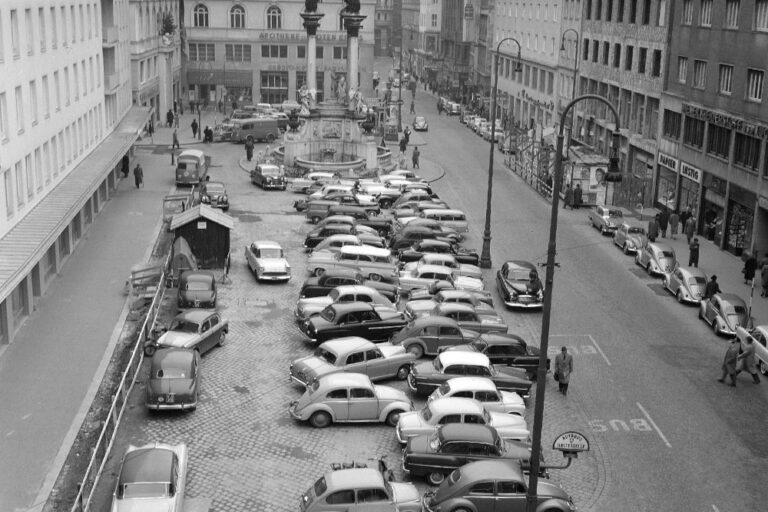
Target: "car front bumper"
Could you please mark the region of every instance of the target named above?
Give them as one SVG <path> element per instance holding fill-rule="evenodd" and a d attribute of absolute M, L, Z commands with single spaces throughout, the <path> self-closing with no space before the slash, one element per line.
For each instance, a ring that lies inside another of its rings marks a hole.
<path fill-rule="evenodd" d="M 508 307 L 512 308 L 531 309 L 543 308 L 543 301 L 533 297 L 529 298 L 519 297 L 513 300 L 512 298 L 504 300 L 504 304 Z"/>

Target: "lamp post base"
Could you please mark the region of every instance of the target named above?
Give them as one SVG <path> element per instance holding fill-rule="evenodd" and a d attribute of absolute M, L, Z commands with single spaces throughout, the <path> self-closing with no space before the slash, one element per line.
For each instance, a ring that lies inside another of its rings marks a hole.
<path fill-rule="evenodd" d="M 483 238 L 483 242 L 479 264 L 479 268 L 491 268 L 492 264 L 490 252 L 490 248 L 491 236 L 489 232 L 485 232 Z"/>

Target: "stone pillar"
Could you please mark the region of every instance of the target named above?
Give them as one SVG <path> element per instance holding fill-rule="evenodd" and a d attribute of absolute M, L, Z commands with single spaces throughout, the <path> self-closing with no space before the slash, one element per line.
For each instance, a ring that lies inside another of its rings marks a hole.
<path fill-rule="evenodd" d="M 307 45 L 306 54 L 307 64 L 306 83 L 310 98 L 310 103 L 309 108 L 313 108 L 316 106 L 317 92 L 317 82 L 316 78 L 317 74 L 316 57 L 317 38 L 316 33 L 324 14 L 313 12 L 302 12 L 300 14 L 304 21 L 303 24 L 307 32 Z M 301 84 L 297 84 L 297 89 L 301 87 Z"/>
<path fill-rule="evenodd" d="M 350 100 L 349 96 L 351 96 L 359 92 L 360 86 L 358 77 L 359 63 L 359 33 L 362 22 L 367 16 L 358 14 L 344 13 L 342 16 L 347 33 L 347 90 L 348 100 Z M 351 111 L 355 110 L 357 102 L 355 101 L 347 101 L 347 108 Z"/>

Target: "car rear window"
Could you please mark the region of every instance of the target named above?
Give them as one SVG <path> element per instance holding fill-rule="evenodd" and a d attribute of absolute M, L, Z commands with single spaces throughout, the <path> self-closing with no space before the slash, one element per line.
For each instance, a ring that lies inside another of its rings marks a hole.
<path fill-rule="evenodd" d="M 674 253 L 672 251 L 668 251 L 664 250 L 665 251 L 660 251 L 660 253 L 661 257 L 666 258 L 672 258 L 674 257 Z"/>
<path fill-rule="evenodd" d="M 623 215 L 621 211 L 619 210 L 609 210 L 608 215 L 611 217 L 623 217 Z"/>

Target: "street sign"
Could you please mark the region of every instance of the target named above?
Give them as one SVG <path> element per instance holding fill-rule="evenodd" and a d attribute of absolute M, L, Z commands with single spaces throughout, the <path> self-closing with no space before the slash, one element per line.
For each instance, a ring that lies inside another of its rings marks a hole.
<path fill-rule="evenodd" d="M 586 437 L 580 433 L 574 431 L 570 431 L 562 434 L 556 438 L 553 444 L 553 449 L 561 451 L 565 457 L 576 457 L 579 452 L 589 451 L 589 443 Z"/>

